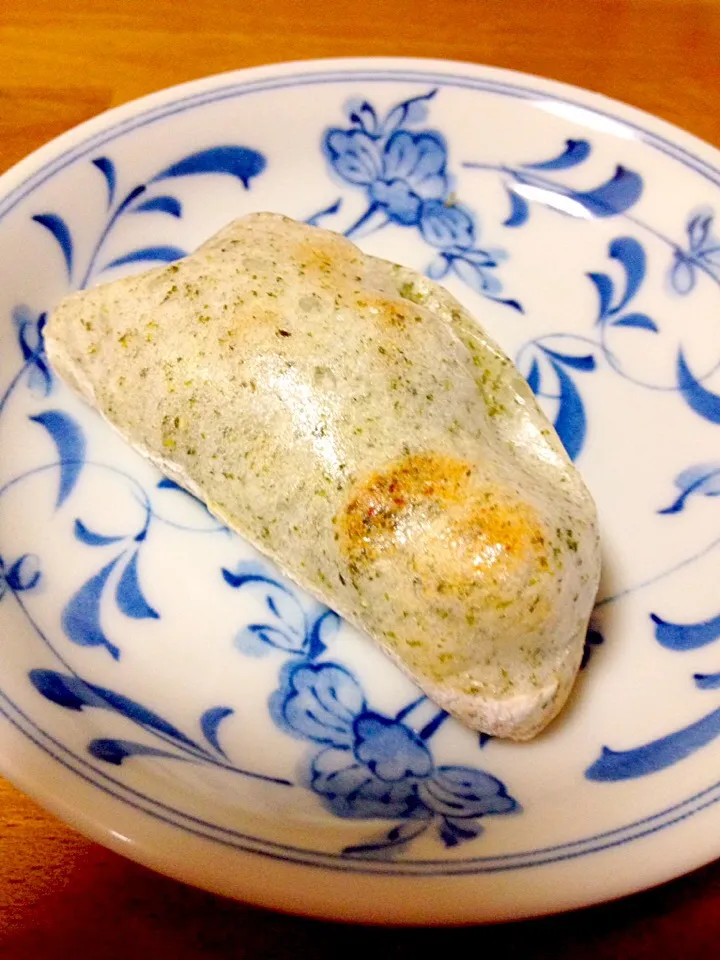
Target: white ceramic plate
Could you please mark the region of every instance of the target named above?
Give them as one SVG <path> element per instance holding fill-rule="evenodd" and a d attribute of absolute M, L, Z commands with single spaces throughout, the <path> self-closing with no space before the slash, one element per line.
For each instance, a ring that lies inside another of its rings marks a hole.
<path fill-rule="evenodd" d="M 720 453 L 720 244 L 713 213 L 720 205 L 720 153 L 674 128 L 620 104 L 542 80 L 463 64 L 405 60 L 349 60 L 275 66 L 202 80 L 122 107 L 71 131 L 8 172 L 0 184 L 0 737 L 2 772 L 84 833 L 158 870 L 209 889 L 277 908 L 345 919 L 435 923 L 520 917 L 592 903 L 651 885 L 708 861 L 720 853 L 720 602 L 718 592 Z M 594 492 L 601 513 L 605 570 L 587 664 L 569 708 L 545 735 L 526 745 L 484 741 L 440 714 L 370 643 L 302 593 L 134 454 L 52 376 L 42 352 L 44 315 L 65 291 L 180 256 L 237 214 L 274 209 L 349 233 L 365 248 L 437 276 L 482 319 L 527 376 Z"/>

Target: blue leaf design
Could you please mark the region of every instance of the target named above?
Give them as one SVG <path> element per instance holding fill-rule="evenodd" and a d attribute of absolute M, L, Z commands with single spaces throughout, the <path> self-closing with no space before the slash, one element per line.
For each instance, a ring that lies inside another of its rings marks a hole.
<path fill-rule="evenodd" d="M 246 626 L 237 634 L 234 645 L 243 653 L 250 656 L 261 657 L 268 653 L 268 648 L 275 648 L 290 653 L 300 654 L 305 652 L 306 638 L 304 634 L 293 630 L 264 623 L 254 623 Z"/>
<path fill-rule="evenodd" d="M 167 195 L 162 195 L 145 201 L 134 209 L 133 213 L 144 212 L 162 212 L 178 218 L 182 217 L 182 207 L 179 201 L 175 197 Z"/>
<path fill-rule="evenodd" d="M 383 132 L 387 137 L 406 123 L 410 124 L 419 122 L 427 116 L 427 109 L 426 104 L 437 95 L 437 87 L 426 94 L 412 98 L 397 105 L 388 114 L 383 125 Z M 374 111 L 369 104 L 362 105 L 371 110 L 374 117 Z"/>
<path fill-rule="evenodd" d="M 73 245 L 71 233 L 65 221 L 58 215 L 51 213 L 33 215 L 32 220 L 38 223 L 50 232 L 58 244 L 61 250 L 65 261 L 68 277 L 72 278 L 73 258 Z"/>
<path fill-rule="evenodd" d="M 24 362 L 29 365 L 29 379 L 31 388 L 40 392 L 47 398 L 52 388 L 52 377 L 44 356 L 44 330 L 47 320 L 47 315 L 44 311 L 36 317 L 26 305 L 21 304 L 12 309 L 12 320 L 17 331 L 18 341 Z"/>
<path fill-rule="evenodd" d="M 450 253 L 444 253 L 445 256 L 450 256 L 454 258 L 461 258 L 477 267 L 497 267 L 501 260 L 506 259 L 507 255 L 503 250 L 496 249 L 489 251 L 477 248 L 471 248 L 466 246 L 459 252 L 454 250 Z"/>
<path fill-rule="evenodd" d="M 86 705 L 106 709 L 107 705 L 92 687 L 78 677 L 69 675 L 64 675 L 52 670 L 42 669 L 34 669 L 29 672 L 29 680 L 39 693 L 48 700 L 66 709 L 81 711 Z"/>
<path fill-rule="evenodd" d="M 564 170 L 569 169 L 578 165 L 585 161 L 589 156 L 591 152 L 591 146 L 588 141 L 583 139 L 577 140 L 567 139 L 564 151 L 559 155 L 547 161 L 536 163 L 523 165 L 526 169 L 543 170 Z"/>
<path fill-rule="evenodd" d="M 105 265 L 102 269 L 104 270 L 133 263 L 146 262 L 163 262 L 167 263 L 187 256 L 186 252 L 179 247 L 169 246 L 157 246 L 138 249 L 120 257 L 114 259 Z"/>
<path fill-rule="evenodd" d="M 241 569 L 237 574 L 235 574 L 223 567 L 222 572 L 223 578 L 229 586 L 236 588 L 240 588 L 251 583 L 266 584 L 277 588 L 292 596 L 292 592 L 282 584 L 262 574 L 250 572 L 246 572 Z"/>
<path fill-rule="evenodd" d="M 604 637 L 599 631 L 591 627 L 587 631 L 580 668 L 582 670 L 586 668 L 591 659 L 594 648 L 604 643 Z"/>
<path fill-rule="evenodd" d="M 14 308 L 12 312 L 12 317 L 18 331 L 18 340 L 24 362 L 30 360 L 42 347 L 36 332 L 36 326 L 33 322 L 29 309 L 23 305 Z M 29 343 L 29 338 L 34 332 L 33 343 Z"/>
<path fill-rule="evenodd" d="M 678 652 L 682 652 L 697 649 L 713 642 L 720 637 L 720 615 L 705 621 L 692 624 L 675 624 L 664 620 L 655 614 L 651 614 L 651 618 L 655 625 L 655 638 L 659 644 L 668 649 Z"/>
<path fill-rule="evenodd" d="M 468 820 L 462 820 L 451 818 L 443 818 L 440 827 L 440 836 L 445 846 L 449 848 L 456 846 L 458 843 L 475 838 L 481 834 L 484 829 L 480 822 Z"/>
<path fill-rule="evenodd" d="M 459 248 L 467 252 L 466 258 L 471 260 L 479 266 L 496 266 L 497 264 L 485 250 L 472 249 L 475 239 L 475 226 L 472 216 L 468 210 L 459 204 L 448 206 L 441 200 L 428 200 L 421 205 L 419 226 L 423 239 L 429 244 L 441 250 Z"/>
<path fill-rule="evenodd" d="M 382 171 L 382 161 L 381 152 L 377 141 L 364 132 L 355 128 L 348 131 L 335 128 L 325 131 L 322 147 L 327 160 L 331 166 L 342 179 L 352 184 L 366 187 L 377 180 Z M 370 215 L 370 211 L 362 216 L 361 223 Z M 371 205 L 370 210 L 375 210 Z"/>
<path fill-rule="evenodd" d="M 38 557 L 31 554 L 25 554 L 13 563 L 5 575 L 5 580 L 10 589 L 16 592 L 23 592 L 33 589 L 39 581 L 41 576 Z"/>
<path fill-rule="evenodd" d="M 696 270 L 695 263 L 681 251 L 675 251 L 673 264 L 670 270 L 670 283 L 677 294 L 681 296 L 686 296 L 693 290 L 696 284 Z"/>
<path fill-rule="evenodd" d="M 707 247 L 697 254 L 697 259 L 711 269 L 712 275 L 718 280 L 717 270 L 720 266 L 720 245 L 716 245 L 711 247 Z"/>
<path fill-rule="evenodd" d="M 487 298 L 499 304 L 510 308 L 521 314 L 524 314 L 524 308 L 520 302 L 514 299 L 491 296 Z"/>
<path fill-rule="evenodd" d="M 520 806 L 507 792 L 503 782 L 484 771 L 468 767 L 452 766 L 442 766 L 437 768 L 432 778 L 424 781 L 419 785 L 419 794 L 426 805 L 436 813 L 453 818 L 469 818 L 495 814 L 497 815 L 520 811 Z"/>
<path fill-rule="evenodd" d="M 507 191 L 511 206 L 511 210 L 509 215 L 503 223 L 504 227 L 514 228 L 519 227 L 526 223 L 529 217 L 529 205 L 525 199 L 508 186 Z"/>
<path fill-rule="evenodd" d="M 589 780 L 605 782 L 616 782 L 645 776 L 665 769 L 681 761 L 712 741 L 720 735 L 720 708 L 698 721 L 683 729 L 637 748 L 626 751 L 615 751 L 603 746 L 600 758 L 586 770 L 585 775 Z"/>
<path fill-rule="evenodd" d="M 671 514 L 679 512 L 684 508 L 687 498 L 692 495 L 699 494 L 711 497 L 720 495 L 720 463 L 715 462 L 697 465 L 683 471 L 675 478 L 675 484 L 680 491 L 679 497 L 668 507 L 657 512 L 660 514 Z"/>
<path fill-rule="evenodd" d="M 492 274 L 482 265 L 474 263 L 471 256 L 465 256 L 464 250 L 462 255 L 453 255 L 451 259 L 451 267 L 460 279 L 481 295 L 497 303 L 523 313 L 523 306 L 516 300 L 502 298 L 498 295 L 501 289 L 501 285 L 497 277 Z"/>
<path fill-rule="evenodd" d="M 564 365 L 583 371 L 591 371 L 595 369 L 596 363 L 594 356 L 590 354 L 578 356 L 562 353 L 543 346 L 542 348 L 545 354 Z"/>
<path fill-rule="evenodd" d="M 82 646 L 104 646 L 114 659 L 119 659 L 120 650 L 110 642 L 102 629 L 100 621 L 100 610 L 103 591 L 111 574 L 123 554 L 120 554 L 107 564 L 95 575 L 85 582 L 69 601 L 62 613 L 61 621 L 63 629 L 71 641 Z"/>
<path fill-rule="evenodd" d="M 229 707 L 214 707 L 204 712 L 200 720 L 200 724 L 202 732 L 205 738 L 215 750 L 224 756 L 227 756 L 225 752 L 220 746 L 218 738 L 218 730 L 221 722 L 226 718 L 234 713 L 233 709 Z"/>
<path fill-rule="evenodd" d="M 609 248 L 609 254 L 611 258 L 617 260 L 622 266 L 625 273 L 626 281 L 625 291 L 619 303 L 613 308 L 612 313 L 619 313 L 635 295 L 644 280 L 646 272 L 646 257 L 643 247 L 634 237 L 621 237 L 612 241 Z"/>
<path fill-rule="evenodd" d="M 703 464 L 689 468 L 679 474 L 675 484 L 688 493 L 692 484 L 693 488 L 692 492 L 711 497 L 720 495 L 720 463 Z"/>
<path fill-rule="evenodd" d="M 136 756 L 147 756 L 162 757 L 177 760 L 187 760 L 187 758 L 179 754 L 123 739 L 104 738 L 91 740 L 87 748 L 90 755 L 99 760 L 119 766 L 126 758 Z"/>
<path fill-rule="evenodd" d="M 216 173 L 230 175 L 239 179 L 248 190 L 251 179 L 263 172 L 267 165 L 265 157 L 257 151 L 242 146 L 229 145 L 210 148 L 188 156 L 167 168 L 153 178 L 155 182 L 167 178 Z"/>
<path fill-rule="evenodd" d="M 713 690 L 720 689 L 720 673 L 715 673 L 713 674 L 694 674 L 693 677 L 695 683 L 699 690 Z"/>
<path fill-rule="evenodd" d="M 378 130 L 378 120 L 376 112 L 373 105 L 366 101 L 361 102 L 354 102 L 354 105 L 350 106 L 349 119 L 353 125 L 358 126 L 368 133 L 375 134 Z"/>
<path fill-rule="evenodd" d="M 116 183 L 116 175 L 114 163 L 106 156 L 96 158 L 91 161 L 94 166 L 103 174 L 107 185 L 108 193 L 108 208 L 111 207 L 114 199 Z"/>
<path fill-rule="evenodd" d="M 447 257 L 440 253 L 432 260 L 426 269 L 425 274 L 431 279 L 438 281 L 442 280 L 447 274 L 451 267 L 451 260 Z"/>
<path fill-rule="evenodd" d="M 607 274 L 590 272 L 587 275 L 596 288 L 599 299 L 599 303 L 598 322 L 600 322 L 608 315 L 611 310 L 612 299 L 614 290 L 613 280 Z"/>
<path fill-rule="evenodd" d="M 32 366 L 30 367 L 28 381 L 30 388 L 44 397 L 48 397 L 52 390 L 53 382 L 52 374 L 42 354 L 38 353 L 34 359 Z"/>
<path fill-rule="evenodd" d="M 385 851 L 396 850 L 405 846 L 418 837 L 428 829 L 431 821 L 422 819 L 406 821 L 394 827 L 379 841 L 345 847 L 342 852 L 349 856 L 370 856 L 382 855 Z"/>
<path fill-rule="evenodd" d="M 526 378 L 529 387 L 534 394 L 538 395 L 540 388 L 540 370 L 538 362 L 536 358 L 533 358 L 530 369 Z"/>
<path fill-rule="evenodd" d="M 154 712 L 123 695 L 107 689 L 92 685 L 88 685 L 92 691 L 98 695 L 104 708 L 112 710 L 126 717 L 137 724 L 150 728 L 171 737 L 175 740 L 189 746 L 197 747 L 197 744 L 174 726 Z M 90 706 L 99 706 L 95 702 Z"/>
<path fill-rule="evenodd" d="M 271 696 L 270 707 L 272 716 L 279 727 L 300 738 L 345 749 L 349 748 L 354 742 L 353 726 L 355 719 L 365 708 L 364 695 L 358 683 L 349 671 L 335 663 L 307 664 L 303 662 L 288 665 L 282 670 L 280 688 Z"/>
<path fill-rule="evenodd" d="M 140 184 L 131 189 L 129 192 L 121 202 L 114 214 L 111 222 L 116 221 L 119 216 L 139 197 L 145 193 L 147 189 L 146 185 Z"/>
<path fill-rule="evenodd" d="M 184 734 L 163 718 L 132 700 L 113 691 L 87 683 L 77 676 L 60 674 L 54 671 L 37 669 L 29 673 L 30 683 L 47 699 L 66 709 L 81 711 L 85 706 L 113 711 L 123 716 L 142 727 L 171 738 L 178 744 L 192 749 L 193 753 L 187 756 L 120 739 L 104 739 L 92 741 L 88 748 L 91 754 L 99 759 L 119 765 L 127 757 L 135 755 L 162 756 L 177 760 L 190 760 L 213 761 L 212 754 Z M 291 785 L 290 781 L 261 775 L 250 771 L 234 768 L 237 773 L 284 785 Z"/>
<path fill-rule="evenodd" d="M 76 484 L 84 463 L 86 444 L 83 432 L 75 420 L 68 414 L 55 410 L 49 410 L 28 418 L 46 429 L 54 443 L 58 454 L 60 471 L 60 484 L 55 508 L 60 507 L 70 495 Z"/>
<path fill-rule="evenodd" d="M 679 389 L 684 399 L 693 410 L 708 421 L 715 423 L 720 423 L 720 397 L 704 388 L 694 377 L 686 362 L 681 348 L 678 353 L 678 367 L 677 372 Z"/>
<path fill-rule="evenodd" d="M 142 726 L 150 728 L 188 746 L 197 747 L 197 744 L 160 716 L 127 697 L 105 688 L 90 684 L 76 676 L 62 674 L 52 670 L 36 669 L 29 672 L 29 679 L 38 691 L 47 699 L 65 708 L 80 711 L 85 706 L 113 711 Z"/>
<path fill-rule="evenodd" d="M 342 199 L 338 198 L 333 204 L 321 210 L 309 217 L 304 222 L 308 225 L 318 225 L 323 218 L 334 215 L 339 212 L 342 206 Z"/>
<path fill-rule="evenodd" d="M 618 320 L 614 321 L 613 326 L 618 327 L 632 327 L 646 330 L 657 333 L 658 329 L 657 324 L 650 318 L 644 314 L 636 313 L 628 314 Z"/>
<path fill-rule="evenodd" d="M 260 622 L 247 625 L 240 631 L 235 641 L 236 646 L 245 653 L 252 656 L 262 656 L 268 652 L 267 648 L 272 647 L 292 653 L 306 653 L 309 639 L 306 615 L 294 592 L 276 580 L 258 571 L 258 564 L 241 564 L 236 574 L 222 568 L 223 578 L 228 585 L 236 589 L 247 587 L 261 587 L 264 591 L 264 601 L 272 616 L 277 619 L 277 623 Z"/>
<path fill-rule="evenodd" d="M 599 218 L 614 216 L 625 212 L 633 206 L 641 196 L 643 188 L 643 181 L 640 175 L 619 165 L 612 178 L 599 187 L 587 192 L 571 192 L 570 196 L 583 206 L 589 212 Z"/>
<path fill-rule="evenodd" d="M 116 598 L 119 609 L 128 617 L 135 619 L 159 619 L 159 615 L 147 602 L 140 588 L 137 566 L 139 550 L 136 549 L 125 569 L 118 583 L 116 591 Z"/>
<path fill-rule="evenodd" d="M 76 519 L 74 526 L 74 534 L 77 540 L 90 546 L 103 546 L 122 541 L 124 536 L 107 536 L 93 532 L 79 519 Z"/>
<path fill-rule="evenodd" d="M 186 492 L 179 484 L 172 480 L 164 476 L 157 484 L 158 489 L 179 490 L 177 491 Z"/>
<path fill-rule="evenodd" d="M 712 225 L 714 217 L 714 213 L 704 210 L 691 218 L 687 225 L 687 232 L 690 248 L 693 252 L 697 252 L 705 246 L 710 236 L 710 229 Z"/>
<path fill-rule="evenodd" d="M 554 426 L 564 446 L 569 457 L 574 460 L 578 457 L 584 444 L 586 433 L 586 417 L 582 400 L 571 378 L 556 361 L 552 361 L 552 365 L 558 378 L 560 389 L 560 400 L 559 409 Z"/>
<path fill-rule="evenodd" d="M 308 659 L 315 659 L 323 653 L 336 634 L 342 622 L 340 617 L 332 610 L 326 609 L 320 616 L 316 618 L 309 633 L 309 640 L 307 653 Z"/>

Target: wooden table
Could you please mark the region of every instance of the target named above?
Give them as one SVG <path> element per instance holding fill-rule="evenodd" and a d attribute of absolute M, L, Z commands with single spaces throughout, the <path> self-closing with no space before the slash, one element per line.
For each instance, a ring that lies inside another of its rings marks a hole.
<path fill-rule="evenodd" d="M 0 0 L 0 171 L 62 131 L 116 104 L 174 83 L 225 70 L 279 60 L 348 55 L 405 55 L 455 58 L 523 70 L 592 88 L 657 114 L 720 146 L 720 0 L 359 0 L 59 0 Z M 0 778 L 0 955 L 11 960 L 70 958 L 81 948 L 89 958 L 202 957 L 255 958 L 338 957 L 350 942 L 382 958 L 408 955 L 422 944 L 449 954 L 507 952 L 511 957 L 596 958 L 706 958 L 717 956 L 720 939 L 720 862 L 650 893 L 567 916 L 479 930 L 432 931 L 353 929 L 265 913 L 219 899 L 155 875 L 87 841 L 42 811 Z"/>

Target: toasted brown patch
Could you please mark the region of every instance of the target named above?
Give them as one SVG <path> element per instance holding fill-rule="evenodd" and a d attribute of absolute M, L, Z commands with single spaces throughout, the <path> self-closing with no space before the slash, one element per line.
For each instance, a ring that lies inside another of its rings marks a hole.
<path fill-rule="evenodd" d="M 214 318 L 218 327 L 222 331 L 221 336 L 229 338 L 240 337 L 244 340 L 252 331 L 256 331 L 266 337 L 268 330 L 275 332 L 285 328 L 283 317 L 277 310 L 260 305 L 249 303 L 245 300 L 243 304 L 235 304 L 233 311 L 228 311 L 229 315 L 221 314 L 215 314 Z"/>
<path fill-rule="evenodd" d="M 391 464 L 385 471 L 374 473 L 355 487 L 343 512 L 337 518 L 340 548 L 355 574 L 362 574 L 382 555 L 401 552 L 421 579 L 424 592 L 450 599 L 464 597 L 478 585 L 501 601 L 506 592 L 550 569 L 549 548 L 545 530 L 534 508 L 501 486 L 474 482 L 472 466 L 465 461 L 437 454 L 410 455 Z"/>
<path fill-rule="evenodd" d="M 294 248 L 292 260 L 300 276 L 318 276 L 322 279 L 328 279 L 334 276 L 348 276 L 354 269 L 357 262 L 357 250 L 350 242 L 340 237 L 314 236 L 310 238 L 305 238 Z"/>
<path fill-rule="evenodd" d="M 393 298 L 384 297 L 381 295 L 361 293 L 355 300 L 355 306 L 364 313 L 373 319 L 382 327 L 392 327 L 403 330 L 409 323 L 413 322 L 418 313 L 417 307 L 404 301 Z"/>
<path fill-rule="evenodd" d="M 390 465 L 386 471 L 374 473 L 356 486 L 346 507 L 339 520 L 343 553 L 353 560 L 371 560 L 393 544 L 400 524 L 407 521 L 420 509 L 424 515 L 439 512 L 450 503 L 459 501 L 467 486 L 472 470 L 470 464 L 450 457 L 428 454 L 418 454 L 405 457 Z"/>

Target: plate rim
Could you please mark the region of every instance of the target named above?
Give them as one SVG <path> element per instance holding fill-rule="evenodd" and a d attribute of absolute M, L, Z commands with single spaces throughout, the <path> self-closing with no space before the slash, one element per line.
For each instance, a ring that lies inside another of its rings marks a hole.
<path fill-rule="evenodd" d="M 187 93 L 187 99 L 239 83 L 273 77 L 295 78 L 300 86 L 312 74 L 322 75 L 338 69 L 355 74 L 367 71 L 388 70 L 388 77 L 375 77 L 377 81 L 412 79 L 412 71 L 424 73 L 434 69 L 450 83 L 457 69 L 494 82 L 504 82 L 513 89 L 529 84 L 529 93 L 545 92 L 551 97 L 566 100 L 597 113 L 605 114 L 612 120 L 638 128 L 641 133 L 680 141 L 680 150 L 692 153 L 710 167 L 720 168 L 720 150 L 676 126 L 637 108 L 592 91 L 525 73 L 460 61 L 406 57 L 355 57 L 296 60 L 230 71 L 168 87 L 113 108 L 72 128 L 36 150 L 0 177 L 0 222 L 6 213 L 5 204 L 17 189 L 50 167 L 54 167 L 75 148 L 93 149 L 89 142 L 96 133 L 116 137 L 122 135 L 120 128 L 123 123 L 178 101 Z M 79 828 L 108 846 L 107 826 L 90 822 Z M 23 784 L 22 789 L 52 810 L 53 804 L 40 784 L 36 790 Z M 4 761 L 0 759 L 0 771 L 12 781 L 16 780 Z M 328 865 L 317 865 L 295 860 L 294 865 L 324 870 Z M 664 872 L 658 883 L 679 874 L 673 870 Z M 84 811 L 82 817 L 73 816 L 70 821 L 93 820 Z M 694 866 L 709 862 L 708 857 L 701 857 Z M 579 906 L 597 901 L 591 898 L 575 904 Z M 28 187 L 28 192 L 40 185 L 42 179 Z M 466 876 L 478 877 L 477 871 L 467 871 Z M 389 876 L 384 873 L 372 873 L 372 877 Z M 59 170 L 52 170 L 46 177 L 52 177 Z M 68 813 L 61 813 L 63 819 L 68 820 Z M 120 851 L 128 855 L 127 849 L 121 846 Z M 535 915 L 521 912 L 515 916 Z M 403 873 L 403 879 L 410 879 L 410 875 Z M 645 884 L 632 889 L 643 889 Z M 720 169 L 715 172 L 720 179 Z"/>
<path fill-rule="evenodd" d="M 687 145 L 681 149 L 700 153 L 703 161 L 720 172 L 720 144 L 716 146 L 679 126 L 627 102 L 599 92 L 536 74 L 468 61 L 426 57 L 367 57 L 353 57 L 296 59 L 234 69 L 186 81 L 145 94 L 108 109 L 70 128 L 37 148 L 0 174 L 0 203 L 5 199 L 12 180 L 25 179 L 47 160 L 58 159 L 58 148 L 63 150 L 92 135 L 95 131 L 100 132 L 153 107 L 160 107 L 184 92 L 190 96 L 236 81 L 244 81 L 278 75 L 291 75 L 295 71 L 314 67 L 323 71 L 338 68 L 350 71 L 392 69 L 399 74 L 414 69 L 434 69 L 449 77 L 454 69 L 466 70 L 515 88 L 526 84 L 549 94 L 574 103 L 573 96 L 581 99 L 576 105 L 607 116 L 609 120 L 617 120 L 620 112 L 622 122 L 638 128 L 641 133 L 656 127 L 658 137 L 684 141 Z M 582 103 L 589 98 L 593 104 Z M 0 218 L 5 214 L 0 207 Z M 669 139 L 669 146 L 676 146 Z"/>

